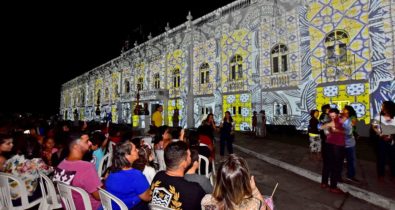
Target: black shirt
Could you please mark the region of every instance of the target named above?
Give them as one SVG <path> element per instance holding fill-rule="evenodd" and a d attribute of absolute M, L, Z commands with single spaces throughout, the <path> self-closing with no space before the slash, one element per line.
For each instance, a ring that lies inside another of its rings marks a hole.
<path fill-rule="evenodd" d="M 153 193 L 151 202 L 155 204 L 161 204 L 161 206 L 167 205 L 165 206 L 172 209 L 195 210 L 201 210 L 201 201 L 205 194 L 206 194 L 202 188 L 198 183 L 190 182 L 186 180 L 182 177 L 175 177 L 167 175 L 165 171 L 159 171 L 155 176 L 153 180 L 151 185 L 151 189 Z"/>

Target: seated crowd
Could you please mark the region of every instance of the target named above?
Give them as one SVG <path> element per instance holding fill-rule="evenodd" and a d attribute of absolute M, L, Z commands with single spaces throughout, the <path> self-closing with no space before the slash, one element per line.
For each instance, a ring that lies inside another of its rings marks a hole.
<path fill-rule="evenodd" d="M 81 127 L 71 128 L 70 124 L 64 123 L 57 129 L 48 127 L 44 129 L 35 128 L 29 129 L 41 132 L 23 132 L 24 129 L 14 129 L 10 132 L 0 133 L 0 172 L 16 175 L 25 183 L 29 199 L 42 197 L 39 182 L 39 171 L 50 177 L 55 185 L 59 181 L 82 189 L 88 193 L 92 209 L 102 209 L 99 193 L 99 189 L 103 189 L 120 199 L 130 209 L 259 209 L 269 209 L 255 184 L 254 177 L 250 174 L 246 161 L 237 155 L 232 154 L 224 158 L 217 171 L 213 170 L 214 159 L 214 137 L 208 138 L 197 131 L 163 126 L 151 131 L 145 136 L 134 137 L 131 129 L 109 128 L 105 126 L 84 123 Z M 17 191 L 13 191 L 15 184 L 10 183 L 13 205 L 20 205 L 21 201 Z M 84 204 L 81 196 L 73 194 L 73 198 L 76 209 L 84 209 Z M 205 163 L 209 165 L 209 171 L 198 174 L 199 168 L 205 168 Z M 111 166 L 103 173 L 98 170 L 107 165 Z M 206 157 L 210 162 L 199 162 L 200 157 Z M 113 202 L 113 209 L 120 209 Z M 109 153 L 109 159 L 104 158 Z M 104 161 L 111 161 L 108 165 Z"/>

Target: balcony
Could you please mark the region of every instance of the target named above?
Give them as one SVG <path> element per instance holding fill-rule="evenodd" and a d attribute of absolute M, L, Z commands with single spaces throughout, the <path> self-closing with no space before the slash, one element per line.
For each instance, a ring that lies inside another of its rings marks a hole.
<path fill-rule="evenodd" d="M 166 97 L 168 97 L 169 93 L 169 91 L 164 89 L 157 89 L 153 90 L 149 90 L 141 91 L 139 92 L 140 98 L 140 100 L 160 100 Z M 130 97 L 132 98 L 130 99 L 134 101 L 137 100 L 137 92 L 132 92 Z"/>
<path fill-rule="evenodd" d="M 243 80 L 230 80 L 232 81 L 227 81 L 225 84 L 225 85 L 227 88 L 229 92 L 234 91 L 244 91 L 245 87 L 245 81 Z"/>
<path fill-rule="evenodd" d="M 328 58 L 328 57 L 324 58 L 321 63 L 320 72 L 320 78 L 317 82 L 324 83 L 343 81 L 362 79 L 365 79 L 363 78 L 357 78 L 356 69 L 357 71 L 357 63 L 355 59 L 355 55 L 350 53 L 349 53 L 345 56 L 336 56 Z"/>
<path fill-rule="evenodd" d="M 268 79 L 266 79 L 266 85 L 270 86 L 268 87 L 271 88 L 282 88 L 286 87 L 297 86 L 299 82 L 300 78 L 299 79 L 299 74 L 297 71 L 294 71 L 290 72 L 285 72 L 273 75 L 268 77 Z"/>

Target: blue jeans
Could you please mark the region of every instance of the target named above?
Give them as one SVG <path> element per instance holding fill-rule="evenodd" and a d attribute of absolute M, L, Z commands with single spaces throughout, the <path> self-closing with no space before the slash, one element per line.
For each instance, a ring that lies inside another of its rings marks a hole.
<path fill-rule="evenodd" d="M 347 169 L 347 177 L 349 178 L 353 178 L 355 177 L 356 169 L 355 171 L 356 165 L 356 151 L 355 146 L 347 148 L 346 147 L 346 151 Z"/>

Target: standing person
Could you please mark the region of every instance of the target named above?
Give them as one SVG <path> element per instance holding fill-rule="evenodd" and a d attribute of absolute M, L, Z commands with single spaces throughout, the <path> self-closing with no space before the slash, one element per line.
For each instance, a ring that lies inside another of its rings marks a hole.
<path fill-rule="evenodd" d="M 147 202 L 151 200 L 151 192 L 149 188 L 149 184 L 146 178 L 141 171 L 136 169 L 132 167 L 133 163 L 139 158 L 138 150 L 134 144 L 128 141 L 121 144 L 117 145 L 114 151 L 114 156 L 112 161 L 112 165 L 111 172 L 105 182 L 106 190 L 120 199 L 124 202 L 129 209 L 148 209 Z M 113 209 L 115 210 L 119 209 L 119 207 L 113 204 Z"/>
<path fill-rule="evenodd" d="M 173 110 L 175 111 L 174 112 L 172 117 L 173 127 L 178 127 L 179 125 L 179 109 L 177 108 Z"/>
<path fill-rule="evenodd" d="M 257 116 L 257 126 L 256 133 L 257 133 L 256 135 L 260 137 L 266 137 L 267 133 L 266 130 L 266 118 L 265 111 L 263 110 L 261 110 Z"/>
<path fill-rule="evenodd" d="M 223 122 L 221 122 L 220 127 L 221 131 L 220 132 L 220 153 L 221 157 L 223 157 L 225 152 L 225 143 L 229 154 L 233 154 L 233 143 L 232 145 L 234 138 L 234 126 L 233 119 L 229 111 L 226 111 L 225 113 L 225 117 L 223 118 Z"/>
<path fill-rule="evenodd" d="M 345 146 L 347 165 L 347 180 L 356 183 L 360 183 L 358 182 L 360 181 L 355 178 L 356 170 L 356 141 L 354 135 L 354 128 L 356 124 L 357 120 L 357 116 L 355 111 L 353 107 L 346 105 L 342 111 L 343 120 L 343 124 L 345 139 Z"/>
<path fill-rule="evenodd" d="M 386 162 L 389 158 L 389 164 L 391 172 L 391 179 L 395 184 L 395 132 L 391 132 L 395 130 L 395 103 L 391 101 L 384 101 L 381 108 L 380 116 L 377 116 L 372 124 L 374 130 L 378 136 L 377 145 L 377 167 L 378 177 L 379 181 L 384 181 L 385 170 Z"/>
<path fill-rule="evenodd" d="M 266 120 L 266 115 L 264 110 L 262 110 L 260 111 L 262 115 L 261 114 L 262 122 L 262 137 L 266 137 L 267 133 L 266 126 L 266 122 L 267 118 Z"/>
<path fill-rule="evenodd" d="M 319 111 L 316 109 L 312 110 L 311 109 L 310 114 L 311 118 L 309 122 L 308 131 L 310 143 L 310 150 L 311 154 L 316 154 L 316 156 L 318 159 L 321 155 L 321 143 L 320 134 L 318 128 L 319 120 L 318 122 Z"/>
<path fill-rule="evenodd" d="M 330 105 L 328 104 L 326 104 L 321 107 L 321 114 L 319 118 L 320 140 L 321 138 L 321 151 L 323 162 L 325 157 L 325 156 L 323 153 L 325 152 L 325 148 L 327 135 L 327 129 L 323 129 L 322 125 L 323 126 L 328 123 L 332 121 L 331 120 L 329 116 Z"/>
<path fill-rule="evenodd" d="M 163 107 L 162 105 L 158 105 L 155 111 L 152 115 L 151 124 L 156 128 L 160 127 L 161 126 L 162 126 L 163 119 L 162 117 Z"/>
<path fill-rule="evenodd" d="M 198 128 L 197 130 L 199 137 L 199 143 L 203 144 L 208 147 L 208 148 L 210 151 L 210 156 L 208 157 L 210 160 L 210 161 L 215 158 L 214 143 L 214 133 L 216 130 L 216 125 L 214 119 L 214 117 L 212 113 L 211 113 L 207 115 L 207 117 Z"/>
<path fill-rule="evenodd" d="M 213 193 L 205 195 L 201 202 L 202 209 L 205 210 L 221 209 L 232 210 L 263 210 L 267 207 L 265 202 L 255 183 L 254 176 L 251 176 L 247 163 L 244 159 L 234 154 L 230 154 L 225 161 L 221 162 L 217 172 Z"/>
<path fill-rule="evenodd" d="M 257 124 L 257 112 L 255 111 L 253 112 L 252 121 L 252 131 L 253 135 L 256 135 L 257 129 L 256 130 Z"/>
<path fill-rule="evenodd" d="M 337 193 L 344 193 L 337 187 L 337 183 L 341 180 L 341 174 L 345 152 L 345 142 L 344 131 L 342 123 L 339 117 L 339 109 L 329 109 L 329 115 L 332 121 L 322 126 L 330 131 L 327 137 L 324 155 L 324 160 L 323 164 L 322 177 L 321 188 L 328 188 L 328 180 L 330 176 L 330 192 Z"/>

